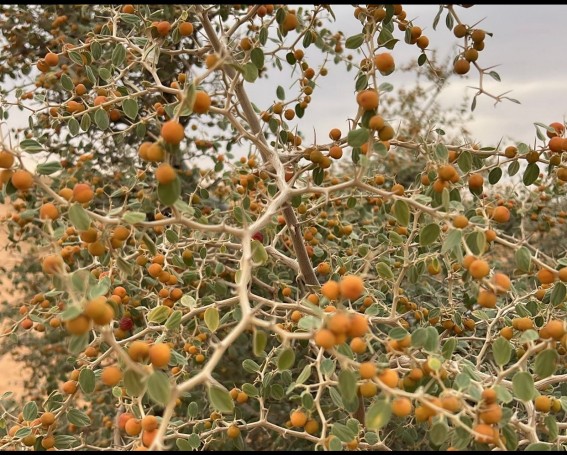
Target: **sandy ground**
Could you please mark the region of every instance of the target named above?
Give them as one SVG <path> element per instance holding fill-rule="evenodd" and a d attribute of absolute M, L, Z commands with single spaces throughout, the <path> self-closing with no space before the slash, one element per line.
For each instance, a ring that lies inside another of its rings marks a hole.
<path fill-rule="evenodd" d="M 14 360 L 9 352 L 0 352 L 0 396 L 7 391 L 13 391 L 16 398 L 20 398 L 24 389 L 21 386 L 23 377 L 29 377 L 31 372 L 23 368 L 23 366 Z M 8 267 L 20 259 L 13 254 L 5 252 L 4 247 L 7 242 L 7 236 L 4 223 L 0 221 L 0 261 L 4 267 Z M 11 284 L 8 279 L 4 277 L 0 277 L 0 303 L 9 297 L 14 298 L 13 294 L 11 290 Z M 9 210 L 7 206 L 0 204 L 0 217 L 3 217 Z M 0 321 L 0 333 L 2 333 L 4 328 L 8 326 L 7 321 Z"/>

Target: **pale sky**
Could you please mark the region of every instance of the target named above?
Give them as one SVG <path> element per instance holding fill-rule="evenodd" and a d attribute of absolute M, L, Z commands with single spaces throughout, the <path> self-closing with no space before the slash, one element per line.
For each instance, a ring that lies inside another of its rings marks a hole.
<path fill-rule="evenodd" d="M 462 21 L 470 25 L 484 18 L 478 27 L 495 34 L 492 38 L 487 36 L 484 50 L 480 53 L 479 62 L 482 66 L 501 65 L 494 69 L 501 75 L 502 83 L 487 77 L 485 81 L 487 90 L 496 94 L 511 90 L 510 96 L 519 100 L 521 105 L 506 101 L 494 107 L 493 101 L 484 95 L 478 98 L 473 120 L 468 126 L 473 139 L 485 146 L 496 145 L 503 136 L 506 144 L 510 138 L 532 144 L 535 137 L 534 122 L 549 123 L 563 120 L 567 112 L 567 63 L 564 46 L 564 29 L 567 16 L 567 5 L 475 5 L 467 9 L 454 6 Z M 314 143 L 314 130 L 319 142 L 325 141 L 329 130 L 336 126 L 347 132 L 346 118 L 353 116 L 354 84 L 354 70 L 348 73 L 340 66 L 328 63 L 329 75 L 319 79 L 312 101 L 301 123 L 301 129 L 305 136 L 304 144 Z M 446 55 L 454 56 L 458 50 L 454 44 L 458 41 L 445 25 L 445 11 L 435 32 L 432 28 L 433 19 L 438 10 L 438 5 L 404 5 L 408 18 L 421 27 L 430 39 L 430 47 L 438 50 L 441 62 Z M 289 74 L 270 68 L 270 79 L 258 79 L 250 91 L 253 101 L 262 109 L 266 109 L 276 100 L 275 87 L 282 84 L 288 94 L 297 93 L 297 87 L 290 88 Z M 478 74 L 474 68 L 465 77 L 455 76 L 441 98 L 443 106 L 457 105 L 466 90 L 471 98 L 475 90 L 465 88 L 478 83 Z M 347 37 L 361 32 L 360 24 L 353 16 L 353 7 L 349 5 L 332 5 L 338 20 L 330 25 L 331 30 L 342 30 Z M 403 42 L 403 34 L 396 29 L 395 37 L 400 39 L 393 52 L 398 65 L 419 57 L 418 49 Z M 391 83 L 394 87 L 394 93 L 405 84 L 411 85 L 411 77 L 396 72 L 379 80 Z M 11 109 L 10 125 L 27 125 L 27 113 Z M 312 46 L 306 50 L 306 57 L 315 63 L 316 49 Z M 293 39 L 293 32 L 286 38 Z"/>

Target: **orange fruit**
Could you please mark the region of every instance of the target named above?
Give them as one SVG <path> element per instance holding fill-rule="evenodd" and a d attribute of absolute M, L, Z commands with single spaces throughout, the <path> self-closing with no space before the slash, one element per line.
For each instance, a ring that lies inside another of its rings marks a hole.
<path fill-rule="evenodd" d="M 51 425 L 55 422 L 55 415 L 51 412 L 45 412 L 40 416 L 40 421 L 43 426 L 47 427 Z"/>
<path fill-rule="evenodd" d="M 509 221 L 510 219 L 510 213 L 509 209 L 503 206 L 499 206 L 494 209 L 494 210 L 492 214 L 492 218 L 495 222 L 500 223 L 504 223 Z"/>
<path fill-rule="evenodd" d="M 63 259 L 60 255 L 55 254 L 49 255 L 44 258 L 42 262 L 42 269 L 44 273 L 52 275 L 60 272 L 64 270 L 64 264 Z"/>
<path fill-rule="evenodd" d="M 145 431 L 153 431 L 157 429 L 159 425 L 158 419 L 153 415 L 146 415 L 146 416 L 142 418 L 141 422 L 142 430 Z"/>
<path fill-rule="evenodd" d="M 541 395 L 537 397 L 536 397 L 534 401 L 534 405 L 536 410 L 540 412 L 548 412 L 551 410 L 552 402 L 550 396 Z"/>
<path fill-rule="evenodd" d="M 231 439 L 235 439 L 239 437 L 241 432 L 237 425 L 232 424 L 234 425 L 230 425 L 227 430 L 227 436 Z"/>
<path fill-rule="evenodd" d="M 364 291 L 364 285 L 363 281 L 360 277 L 353 275 L 346 275 L 341 278 L 339 285 L 340 289 L 341 296 L 347 299 L 354 300 L 358 299 Z"/>
<path fill-rule="evenodd" d="M 373 60 L 376 67 L 382 75 L 388 75 L 392 73 L 395 69 L 395 62 L 393 57 L 391 53 L 387 52 L 383 52 L 378 54 L 374 56 Z"/>
<path fill-rule="evenodd" d="M 19 169 L 12 174 L 11 182 L 13 186 L 17 189 L 22 191 L 26 191 L 30 189 L 33 185 L 33 178 L 32 174 L 25 170 Z"/>
<path fill-rule="evenodd" d="M 359 365 L 359 372 L 362 379 L 370 379 L 374 377 L 376 375 L 377 369 L 376 365 L 372 362 L 364 362 Z"/>
<path fill-rule="evenodd" d="M 387 368 L 377 375 L 380 382 L 391 388 L 395 388 L 398 386 L 399 378 L 397 371 L 389 368 Z"/>
<path fill-rule="evenodd" d="M 501 294 L 506 292 L 510 290 L 511 284 L 510 278 L 506 274 L 499 272 L 498 272 L 494 274 L 492 278 L 492 282 L 496 288 L 497 292 Z"/>
<path fill-rule="evenodd" d="M 283 21 L 281 25 L 284 32 L 288 32 L 293 30 L 298 26 L 299 22 L 295 14 L 288 12 L 285 16 Z"/>
<path fill-rule="evenodd" d="M 114 386 L 118 384 L 122 378 L 122 372 L 118 367 L 114 366 L 108 366 L 103 369 L 101 375 L 101 382 L 105 385 L 110 386 Z"/>
<path fill-rule="evenodd" d="M 15 160 L 14 155 L 6 151 L 0 151 L 0 168 L 11 168 Z"/>
<path fill-rule="evenodd" d="M 336 343 L 336 338 L 332 331 L 328 329 L 319 329 L 315 334 L 314 340 L 317 345 L 326 349 L 331 349 Z"/>
<path fill-rule="evenodd" d="M 473 261 L 470 265 L 469 269 L 468 269 L 471 276 L 476 279 L 481 279 L 488 275 L 490 271 L 490 267 L 486 260 L 478 259 Z"/>
<path fill-rule="evenodd" d="M 362 91 L 357 94 L 356 100 L 359 105 L 363 110 L 368 111 L 373 110 L 378 108 L 379 102 L 379 95 L 377 91 L 372 89 L 368 89 Z"/>
<path fill-rule="evenodd" d="M 469 222 L 468 218 L 466 216 L 462 215 L 458 215 L 454 217 L 453 222 L 453 226 L 456 228 L 462 229 L 467 227 Z"/>
<path fill-rule="evenodd" d="M 351 349 L 354 353 L 358 354 L 362 354 L 366 351 L 367 347 L 367 345 L 365 341 L 360 337 L 355 337 L 351 340 L 350 345 Z"/>
<path fill-rule="evenodd" d="M 162 343 L 158 343 L 153 345 L 149 348 L 149 357 L 151 362 L 153 366 L 158 368 L 166 366 L 169 362 L 171 358 L 171 350 L 168 344 Z"/>
<path fill-rule="evenodd" d="M 142 430 L 141 423 L 139 419 L 135 418 L 131 418 L 126 422 L 125 427 L 125 432 L 130 436 L 135 436 L 139 435 Z"/>
<path fill-rule="evenodd" d="M 335 300 L 339 298 L 340 292 L 340 288 L 339 284 L 335 281 L 331 280 L 322 285 L 321 290 L 321 292 L 323 296 L 330 300 Z"/>
<path fill-rule="evenodd" d="M 83 183 L 76 183 L 73 189 L 73 199 L 80 203 L 87 203 L 91 201 L 94 197 L 94 192 L 89 184 Z"/>
<path fill-rule="evenodd" d="M 206 92 L 202 91 L 196 91 L 195 98 L 193 106 L 193 112 L 199 114 L 203 114 L 208 112 L 211 105 L 211 98 Z"/>
<path fill-rule="evenodd" d="M 156 26 L 157 31 L 160 36 L 164 37 L 168 35 L 171 29 L 171 24 L 167 21 L 160 21 Z"/>
<path fill-rule="evenodd" d="M 344 311 L 335 312 L 327 321 L 327 328 L 331 330 L 335 335 L 339 335 L 347 333 L 350 327 L 350 316 Z"/>
<path fill-rule="evenodd" d="M 540 269 L 537 274 L 536 276 L 540 283 L 545 284 L 550 284 L 554 282 L 555 280 L 555 274 L 551 271 L 547 269 Z"/>
<path fill-rule="evenodd" d="M 47 219 L 56 220 L 59 216 L 59 211 L 56 206 L 52 203 L 45 203 L 40 207 L 39 216 L 40 214 L 40 219 Z"/>
<path fill-rule="evenodd" d="M 151 431 L 143 431 L 142 436 L 142 443 L 143 443 L 145 447 L 150 447 L 158 433 L 158 429 Z"/>
<path fill-rule="evenodd" d="M 58 65 L 59 61 L 59 56 L 56 54 L 52 52 L 50 52 L 45 55 L 44 60 L 50 67 Z"/>
<path fill-rule="evenodd" d="M 479 413 L 479 417 L 482 422 L 488 424 L 495 424 L 499 422 L 502 418 L 502 408 L 496 403 L 486 404 Z"/>
<path fill-rule="evenodd" d="M 481 307 L 486 308 L 495 308 L 497 303 L 497 299 L 496 294 L 490 291 L 482 290 L 481 290 L 477 298 L 477 302 Z"/>
<path fill-rule="evenodd" d="M 140 361 L 149 356 L 149 352 L 150 348 L 146 342 L 139 340 L 137 340 L 132 342 L 128 350 L 128 354 L 132 360 L 136 361 Z"/>
<path fill-rule="evenodd" d="M 475 442 L 493 444 L 497 441 L 498 430 L 487 424 L 481 424 L 477 424 L 473 427 L 473 431 L 476 433 L 475 438 Z"/>
<path fill-rule="evenodd" d="M 290 415 L 290 419 L 292 426 L 297 427 L 304 427 L 308 419 L 306 414 L 303 411 L 299 410 L 295 410 L 297 411 L 293 411 Z"/>
<path fill-rule="evenodd" d="M 174 145 L 178 145 L 184 139 L 185 133 L 184 127 L 178 121 L 174 120 L 169 120 L 163 124 L 160 132 L 161 136 L 166 143 Z"/>
<path fill-rule="evenodd" d="M 188 36 L 192 34 L 194 29 L 193 24 L 189 22 L 182 22 L 178 25 L 179 33 L 182 36 Z"/>
<path fill-rule="evenodd" d="M 175 169 L 171 165 L 167 163 L 163 163 L 158 166 L 155 175 L 156 179 L 159 183 L 164 185 L 173 182 L 177 177 L 177 173 Z"/>
<path fill-rule="evenodd" d="M 90 328 L 90 319 L 86 315 L 82 314 L 71 320 L 66 321 L 65 325 L 68 332 L 73 335 L 82 335 L 88 332 Z"/>
<path fill-rule="evenodd" d="M 362 337 L 368 332 L 369 328 L 368 321 L 366 317 L 359 313 L 351 314 L 350 326 L 346 334 L 350 337 Z"/>
<path fill-rule="evenodd" d="M 360 393 L 361 396 L 369 398 L 373 397 L 378 393 L 378 389 L 377 385 L 373 382 L 370 381 L 366 381 L 359 385 L 359 389 Z"/>
<path fill-rule="evenodd" d="M 396 397 L 392 402 L 392 413 L 398 417 L 405 417 L 411 414 L 413 407 L 410 399 L 406 397 Z"/>

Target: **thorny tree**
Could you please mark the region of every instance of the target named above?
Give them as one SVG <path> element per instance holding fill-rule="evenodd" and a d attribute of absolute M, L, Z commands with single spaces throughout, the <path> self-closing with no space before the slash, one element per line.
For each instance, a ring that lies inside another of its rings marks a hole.
<path fill-rule="evenodd" d="M 5 222 L 15 251 L 24 242 L 34 244 L 28 258 L 11 275 L 24 300 L 1 310 L 8 323 L 3 346 L 36 342 L 36 369 L 49 370 L 46 395 L 37 394 L 22 407 L 5 395 L 1 402 L 0 448 L 179 449 L 357 449 L 547 449 L 565 447 L 566 356 L 565 308 L 567 265 L 564 245 L 540 242 L 539 234 L 560 236 L 565 224 L 565 124 L 536 123 L 535 142 L 488 146 L 448 139 L 440 113 L 424 105 L 419 125 L 409 117 L 400 132 L 385 101 L 396 73 L 394 53 L 400 45 L 415 46 L 418 65 L 443 78 L 431 57 L 429 39 L 401 5 L 354 6 L 352 11 L 360 24 L 359 33 L 346 37 L 332 30 L 334 12 L 326 5 L 295 9 L 280 5 L 193 5 L 55 6 L 3 6 L 0 69 L 7 87 L 0 93 L 4 120 L 18 107 L 29 114 L 29 125 L 10 140 L 5 122 L 0 157 L 2 191 L 15 209 Z M 486 91 L 485 77 L 500 78 L 479 59 L 490 33 L 461 19 L 462 7 L 442 4 L 432 28 L 442 19 L 461 44 L 451 68 L 459 76 L 475 69 L 479 82 L 473 99 L 515 100 Z M 306 110 L 316 109 L 318 81 L 333 70 L 352 74 L 352 102 L 339 116 L 349 127 L 331 129 L 328 139 L 307 139 L 311 126 L 301 124 Z M 250 97 L 255 81 L 276 71 L 290 74 L 289 88 L 277 86 L 264 105 L 255 106 Z M 399 158 L 422 165 L 412 173 L 402 171 Z M 197 164 L 206 157 L 215 163 L 211 170 Z M 246 152 L 248 156 L 236 160 L 231 152 Z M 30 157 L 38 166 L 30 173 Z"/>

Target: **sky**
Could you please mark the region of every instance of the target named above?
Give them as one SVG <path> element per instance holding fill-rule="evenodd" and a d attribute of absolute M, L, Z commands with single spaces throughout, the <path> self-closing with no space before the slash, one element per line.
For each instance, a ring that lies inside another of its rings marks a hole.
<path fill-rule="evenodd" d="M 495 35 L 485 39 L 485 49 L 480 53 L 479 62 L 482 66 L 500 65 L 494 69 L 500 74 L 501 83 L 487 77 L 485 82 L 487 90 L 496 94 L 511 90 L 510 96 L 519 100 L 521 105 L 506 101 L 494 106 L 494 101 L 485 96 L 479 97 L 472 121 L 467 125 L 473 139 L 484 146 L 495 146 L 503 138 L 504 144 L 511 140 L 533 143 L 535 136 L 534 122 L 549 123 L 564 120 L 567 110 L 567 61 L 564 51 L 564 28 L 567 15 L 567 5 L 475 5 L 470 8 L 454 7 L 462 21 L 470 25 L 482 20 L 478 26 Z M 330 62 L 328 76 L 320 78 L 311 103 L 301 123 L 301 130 L 305 135 L 304 144 L 313 144 L 316 133 L 318 143 L 327 139 L 329 130 L 335 126 L 347 131 L 347 117 L 354 115 L 352 111 L 354 95 L 354 71 L 346 72 Z M 436 30 L 432 29 L 433 19 L 438 10 L 438 5 L 404 5 L 408 18 L 421 27 L 430 40 L 430 48 L 437 49 L 441 61 L 447 56 L 453 57 L 458 51 L 456 44 L 459 40 L 446 28 L 444 12 Z M 252 99 L 262 110 L 276 101 L 275 86 L 282 85 L 288 94 L 297 93 L 297 87 L 290 88 L 289 74 L 270 70 L 270 78 L 257 80 L 249 91 Z M 476 92 L 466 87 L 478 84 L 477 70 L 472 69 L 466 76 L 455 76 L 440 98 L 441 105 L 447 108 L 458 105 L 465 92 L 471 97 Z M 347 37 L 361 32 L 361 25 L 353 16 L 353 7 L 349 5 L 332 5 L 337 21 L 330 25 L 331 30 L 342 30 Z M 396 29 L 395 36 L 401 39 L 393 51 L 397 66 L 418 58 L 418 49 L 403 42 L 403 34 Z M 394 87 L 394 93 L 402 87 L 413 85 L 411 76 L 396 71 L 390 75 L 380 78 L 380 82 L 390 82 Z M 12 108 L 10 124 L 27 125 L 27 116 Z M 316 49 L 312 46 L 306 50 L 306 57 L 315 63 Z M 292 32 L 288 39 L 294 38 Z"/>

